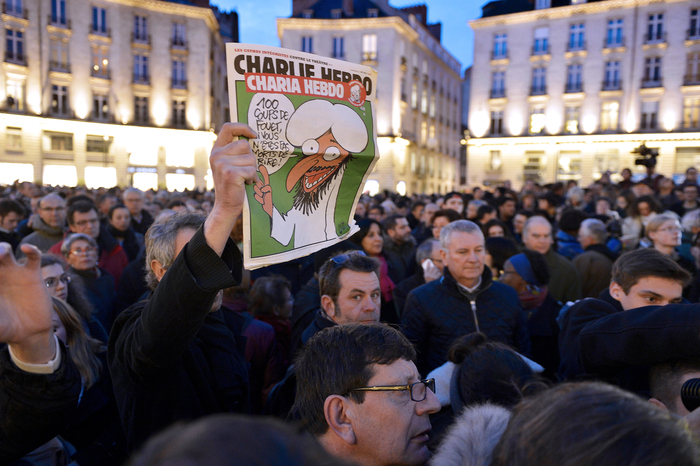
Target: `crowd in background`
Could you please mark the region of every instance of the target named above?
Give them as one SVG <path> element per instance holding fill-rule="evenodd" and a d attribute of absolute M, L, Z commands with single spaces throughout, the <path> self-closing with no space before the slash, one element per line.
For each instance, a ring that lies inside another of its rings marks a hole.
<path fill-rule="evenodd" d="M 173 422 L 216 412 L 232 412 L 317 422 L 326 420 L 316 433 L 325 452 L 294 429 L 268 419 L 220 418 L 199 426 L 193 445 L 215 465 L 234 454 L 247 459 L 246 442 L 259 458 L 267 458 L 266 442 L 288 442 L 287 453 L 311 459 L 269 459 L 270 464 L 340 464 L 325 453 L 361 464 L 379 464 L 385 444 L 372 445 L 373 461 L 328 438 L 328 428 L 342 439 L 343 425 L 331 402 L 312 410 L 313 399 L 299 399 L 298 392 L 315 393 L 313 367 L 351 366 L 324 354 L 324 364 L 310 357 L 337 346 L 350 353 L 358 340 L 368 352 L 377 337 L 397 353 L 378 365 L 411 359 L 426 387 L 408 388 L 412 404 L 435 402 L 417 416 L 431 418 L 432 432 L 420 430 L 436 464 L 534 464 L 535 448 L 555 449 L 569 428 L 567 419 L 594 417 L 605 427 L 593 438 L 560 450 L 547 450 L 539 464 L 621 464 L 602 450 L 605 436 L 619 435 L 619 453 L 630 464 L 698 464 L 697 446 L 672 419 L 646 408 L 633 393 L 651 398 L 680 418 L 692 411 L 678 406 L 680 379 L 675 375 L 680 363 L 683 381 L 700 372 L 700 337 L 659 336 L 671 326 L 692 328 L 698 318 L 638 317 L 657 333 L 631 336 L 633 324 L 606 322 L 607 317 L 641 306 L 627 302 L 645 280 L 665 280 L 658 296 L 640 295 L 642 306 L 700 303 L 700 200 L 697 169 L 690 167 L 682 184 L 656 174 L 633 182 L 631 170 L 624 169 L 615 183 L 608 173 L 585 188 L 573 181 L 542 184 L 527 180 L 519 192 L 508 184 L 440 195 L 384 193 L 360 196 L 354 215 L 360 231 L 336 246 L 307 257 L 243 273 L 239 280 L 218 280 L 221 302 L 201 301 L 222 315 L 214 324 L 205 316 L 162 335 L 147 331 L 162 322 L 152 307 L 177 308 L 198 295 L 201 279 L 183 276 L 164 284 L 181 266 L 197 271 L 216 268 L 197 235 L 215 203 L 215 192 L 53 187 L 18 182 L 0 191 L 0 242 L 8 243 L 18 261 L 24 257 L 23 243 L 39 248 L 41 275 L 52 299 L 54 331 L 81 377 L 78 408 L 41 447 L 2 454 L 12 464 L 123 464 L 131 453 L 143 449 L 135 464 L 157 464 L 169 444 L 188 444 L 187 427 L 179 426 L 146 443 L 147 439 Z M 616 361 L 603 363 L 585 351 L 602 321 L 625 336 L 596 351 L 623 355 Z M 367 274 L 377 277 L 377 291 L 342 300 L 351 272 L 361 291 Z M 182 357 L 173 379 L 150 380 L 149 370 Z M 208 430 L 242 432 L 235 444 L 217 443 Z M 245 238 L 240 218 L 229 235 L 240 251 Z M 630 417 L 623 426 L 605 409 L 615 403 Z M 651 426 L 630 447 L 623 436 L 641 425 Z M 605 380 L 620 388 L 596 383 L 567 385 L 560 382 L 583 379 Z M 200 381 L 212 379 L 211 400 L 201 397 Z M 198 352 L 186 345 L 202 345 L 218 341 L 218 350 Z M 380 336 L 366 336 L 352 326 L 364 322 Z M 222 248 L 221 259 L 232 261 L 228 273 L 241 265 Z M 399 331 L 389 336 L 377 328 L 380 321 Z M 654 340 L 648 356 L 639 348 L 645 338 Z M 423 464 L 428 458 L 419 456 L 396 464 Z M 348 335 L 326 336 L 349 323 Z M 394 427 L 373 433 L 377 443 Z M 190 232 L 186 249 L 179 239 L 183 230 Z M 657 271 L 633 275 L 651 264 Z M 196 325 L 205 325 L 208 335 L 198 333 Z M 182 335 L 191 340 L 176 348 Z M 549 441 L 537 447 L 536 436 Z"/>

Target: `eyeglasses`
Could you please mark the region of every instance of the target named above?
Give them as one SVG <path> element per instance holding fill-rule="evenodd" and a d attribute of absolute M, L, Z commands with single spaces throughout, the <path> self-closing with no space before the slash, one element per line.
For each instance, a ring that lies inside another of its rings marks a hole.
<path fill-rule="evenodd" d="M 41 211 L 48 212 L 62 212 L 66 210 L 66 208 L 64 207 L 58 207 L 54 208 L 48 207 L 43 207 L 45 208 L 40 208 Z"/>
<path fill-rule="evenodd" d="M 374 386 L 351 389 L 350 391 L 410 391 L 411 401 L 420 402 L 425 400 L 427 396 L 427 388 L 435 394 L 436 393 L 435 378 L 425 379 L 415 383 L 406 385 L 388 386 Z"/>
<path fill-rule="evenodd" d="M 351 254 L 347 253 L 332 257 L 330 260 L 336 267 L 342 264 L 351 258 Z M 353 251 L 352 255 L 366 256 L 364 252 L 359 250 L 354 252 Z"/>
<path fill-rule="evenodd" d="M 71 249 L 70 254 L 77 255 L 86 255 L 90 253 L 96 252 L 96 248 L 92 247 L 88 247 L 83 250 L 84 249 L 78 249 L 72 250 Z"/>
<path fill-rule="evenodd" d="M 430 258 L 433 263 L 437 264 L 441 264 L 443 263 L 442 259 Z"/>
<path fill-rule="evenodd" d="M 71 282 L 71 277 L 67 274 L 65 273 L 58 277 L 49 277 L 44 280 L 45 284 L 47 288 L 54 288 L 58 285 L 59 281 L 65 285 L 66 285 Z"/>
<path fill-rule="evenodd" d="M 81 227 L 83 227 L 89 224 L 92 225 L 100 224 L 99 223 L 99 219 L 90 219 L 88 220 L 83 220 L 75 222 L 75 225 Z"/>
<path fill-rule="evenodd" d="M 682 231 L 682 228 L 680 227 L 666 227 L 668 228 L 663 228 L 656 231 L 665 232 L 669 232 L 673 233 L 677 232 Z"/>

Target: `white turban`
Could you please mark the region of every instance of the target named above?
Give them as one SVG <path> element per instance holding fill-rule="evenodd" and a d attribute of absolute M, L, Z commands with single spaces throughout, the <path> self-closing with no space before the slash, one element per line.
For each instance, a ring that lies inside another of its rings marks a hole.
<path fill-rule="evenodd" d="M 333 104 L 325 100 L 310 100 L 299 106 L 289 119 L 286 130 L 287 140 L 296 147 L 301 147 L 304 142 L 310 139 L 317 139 L 330 129 L 336 141 L 342 148 L 351 153 L 358 153 L 365 149 L 369 140 L 365 124 L 360 116 L 353 109 L 341 104 Z"/>

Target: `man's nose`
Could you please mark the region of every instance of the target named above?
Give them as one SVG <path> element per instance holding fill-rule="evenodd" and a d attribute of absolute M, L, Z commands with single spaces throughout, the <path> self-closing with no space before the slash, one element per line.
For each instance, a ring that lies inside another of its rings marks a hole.
<path fill-rule="evenodd" d="M 429 389 L 426 388 L 426 398 L 422 401 L 416 403 L 416 413 L 419 415 L 436 413 L 440 411 L 441 406 L 436 394 Z"/>

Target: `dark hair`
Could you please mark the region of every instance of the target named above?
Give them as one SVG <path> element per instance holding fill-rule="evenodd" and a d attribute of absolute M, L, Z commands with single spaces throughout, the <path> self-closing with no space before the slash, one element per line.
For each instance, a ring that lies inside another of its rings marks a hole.
<path fill-rule="evenodd" d="M 485 215 L 494 213 L 496 210 L 495 208 L 489 205 L 483 205 L 478 208 L 476 218 L 477 221 L 481 222 L 481 221 Z"/>
<path fill-rule="evenodd" d="M 85 201 L 79 201 L 74 203 L 73 203 L 68 207 L 67 214 L 67 220 L 70 225 L 74 225 L 74 215 L 77 211 L 77 213 L 87 213 L 94 210 L 95 212 L 99 214 L 98 210 L 94 203 L 89 202 Z"/>
<path fill-rule="evenodd" d="M 71 196 L 66 199 L 66 206 L 70 208 L 73 204 L 80 203 L 86 202 L 95 205 L 94 200 L 92 197 L 86 194 L 77 194 L 72 196 Z M 83 213 L 85 212 L 80 212 Z"/>
<path fill-rule="evenodd" d="M 637 198 L 635 200 L 631 205 L 633 208 L 630 213 L 635 217 L 640 215 L 638 207 L 640 203 L 645 202 L 648 204 L 652 213 L 660 213 L 663 211 L 663 207 L 661 205 L 654 197 L 649 195 L 645 195 Z"/>
<path fill-rule="evenodd" d="M 451 209 L 441 209 L 433 213 L 430 222 L 431 226 L 435 219 L 441 217 L 446 217 L 449 221 L 449 223 L 459 220 L 464 219 L 461 215 L 455 211 Z"/>
<path fill-rule="evenodd" d="M 511 201 L 516 203 L 517 205 L 517 201 L 511 197 L 507 196 L 503 195 L 505 196 L 499 197 L 496 201 L 496 205 L 497 207 L 501 207 L 503 205 L 507 202 Z"/>
<path fill-rule="evenodd" d="M 512 349 L 503 343 L 490 341 L 485 334 L 477 332 L 460 337 L 453 342 L 448 352 L 448 359 L 456 365 L 452 385 L 450 400 L 456 415 L 462 407 L 488 402 L 511 408 L 521 400 L 525 393 L 530 394 L 535 390 L 545 387 L 525 361 Z M 525 390 L 530 382 L 538 382 L 529 389 Z M 459 396 L 457 400 L 452 399 Z"/>
<path fill-rule="evenodd" d="M 549 205 L 556 208 L 559 202 L 559 199 L 555 193 L 551 192 L 546 192 L 538 197 L 538 201 L 541 200 L 546 200 L 549 204 Z"/>
<path fill-rule="evenodd" d="M 169 209 L 173 209 L 175 207 L 187 207 L 186 203 L 180 199 L 175 199 L 169 202 L 168 202 L 165 208 Z"/>
<path fill-rule="evenodd" d="M 2 199 L 0 202 L 0 218 L 6 217 L 9 213 L 13 212 L 22 217 L 25 215 L 25 210 L 23 206 L 18 202 L 14 200 L 10 199 Z"/>
<path fill-rule="evenodd" d="M 700 372 L 700 359 L 696 358 L 679 359 L 652 366 L 649 375 L 649 383 L 651 396 L 662 402 L 671 412 L 676 414 L 675 403 L 680 395 L 682 385 L 681 380 L 683 376 L 691 372 Z"/>
<path fill-rule="evenodd" d="M 296 427 L 271 417 L 255 417 L 236 414 L 217 414 L 208 416 L 187 424 L 180 422 L 151 438 L 131 459 L 130 466 L 172 466 L 176 465 L 201 466 L 227 466 L 234 463 L 240 466 L 257 466 L 263 464 L 282 464 L 292 466 L 316 465 L 320 466 L 347 465 L 341 459 L 332 456 L 311 436 L 302 432 Z"/>
<path fill-rule="evenodd" d="M 610 385 L 594 382 L 562 384 L 524 401 L 514 408 L 513 416 L 494 451 L 491 466 L 540 465 L 544 466 L 633 465 L 640 466 L 700 465 L 700 452 L 689 431 L 669 413 L 659 409 L 632 394 Z"/>
<path fill-rule="evenodd" d="M 283 307 L 286 301 L 284 290 L 287 289 L 291 294 L 291 284 L 289 280 L 281 276 L 270 276 L 268 277 L 261 277 L 255 280 L 249 292 L 248 301 L 248 311 L 254 316 L 272 315 L 274 306 Z"/>
<path fill-rule="evenodd" d="M 128 209 L 125 205 L 121 203 L 116 203 L 118 204 L 115 204 L 111 207 L 110 208 L 108 212 L 108 218 L 111 219 L 112 219 L 114 212 L 118 209 L 124 209 L 128 210 Z"/>
<path fill-rule="evenodd" d="M 657 277 L 676 281 L 684 287 L 689 283 L 691 277 L 689 273 L 669 257 L 658 251 L 652 248 L 644 248 L 628 252 L 619 257 L 613 264 L 611 282 L 617 283 L 622 289 L 625 294 L 628 294 L 631 288 L 643 278 L 648 277 Z"/>
<path fill-rule="evenodd" d="M 515 215 L 522 215 L 529 219 L 531 217 L 535 215 L 535 214 L 533 211 L 529 210 L 518 210 Z"/>
<path fill-rule="evenodd" d="M 543 285 L 545 285 L 549 282 L 550 276 L 549 270 L 544 256 L 540 253 L 526 248 L 522 251 L 530 263 L 531 269 L 536 279 Z"/>
<path fill-rule="evenodd" d="M 418 200 L 411 204 L 410 209 L 411 213 L 416 207 L 425 207 L 426 203 L 420 200 Z"/>
<path fill-rule="evenodd" d="M 405 219 L 406 217 L 405 215 L 397 214 L 391 214 L 384 219 L 381 223 L 382 230 L 387 231 L 391 229 L 395 229 L 398 222 L 397 221 L 402 218 Z"/>
<path fill-rule="evenodd" d="M 503 230 L 505 237 L 512 238 L 512 234 L 510 230 L 504 222 L 499 219 L 491 219 L 482 226 L 481 225 L 481 229 L 483 233 L 485 238 L 489 237 L 488 233 L 489 229 L 493 226 L 500 226 Z"/>
<path fill-rule="evenodd" d="M 518 247 L 513 240 L 507 238 L 497 237 L 490 238 L 486 238 L 485 243 L 485 247 L 487 251 L 492 257 L 492 268 L 499 270 L 503 270 L 503 266 L 506 260 L 519 253 Z"/>
<path fill-rule="evenodd" d="M 334 395 L 346 396 L 356 403 L 361 404 L 364 400 L 364 392 L 352 392 L 351 389 L 365 387 L 374 374 L 373 364 L 389 365 L 400 359 L 414 362 L 416 355 L 413 346 L 401 332 L 383 324 L 345 324 L 326 328 L 312 337 L 305 345 L 296 361 L 297 379 L 296 399 L 292 410 L 311 434 L 318 435 L 325 433 L 328 427 L 324 414 L 324 403 L 327 397 Z"/>
<path fill-rule="evenodd" d="M 357 221 L 357 225 L 360 230 L 349 238 L 349 242 L 350 241 L 362 249 L 362 242 L 364 238 L 368 235 L 372 224 L 376 224 L 379 227 L 380 233 L 385 233 L 381 223 L 375 219 L 369 218 L 364 218 Z"/>
<path fill-rule="evenodd" d="M 368 214 L 371 210 L 379 210 L 379 211 L 382 216 L 385 212 L 385 210 L 383 206 L 379 204 L 372 204 L 367 210 Z"/>
<path fill-rule="evenodd" d="M 342 285 L 340 282 L 340 275 L 343 270 L 349 270 L 364 273 L 375 273 L 379 279 L 380 262 L 377 259 L 367 256 L 360 251 L 350 251 L 346 253 L 347 259 L 341 263 L 337 263 L 337 256 L 332 257 L 326 261 L 320 270 L 318 279 L 319 283 L 320 296 L 328 295 L 337 306 L 337 299 Z"/>

